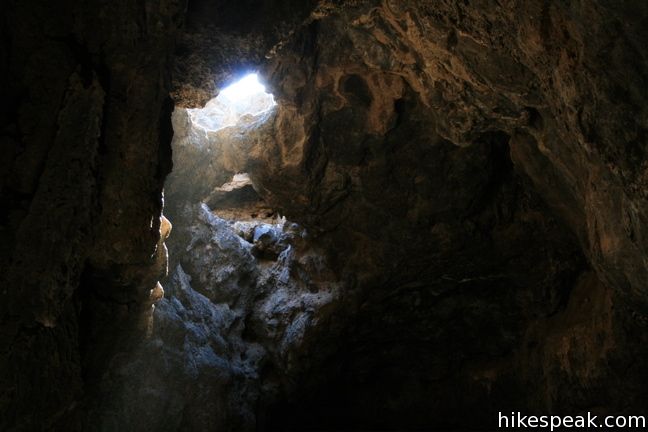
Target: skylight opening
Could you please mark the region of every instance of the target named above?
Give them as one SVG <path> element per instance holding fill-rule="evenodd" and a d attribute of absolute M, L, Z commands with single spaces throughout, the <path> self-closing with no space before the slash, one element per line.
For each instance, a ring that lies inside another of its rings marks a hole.
<path fill-rule="evenodd" d="M 238 102 L 247 98 L 253 97 L 255 95 L 265 94 L 265 86 L 258 81 L 258 76 L 255 72 L 247 75 L 239 81 L 232 84 L 221 91 L 219 95 L 233 102 Z"/>
<path fill-rule="evenodd" d="M 273 95 L 265 91 L 265 86 L 259 82 L 257 73 L 250 73 L 240 80 L 221 90 L 218 96 L 210 101 L 201 109 L 189 109 L 188 113 L 192 123 L 208 131 L 215 131 L 237 125 L 245 115 L 257 116 L 271 110 L 276 104 Z"/>

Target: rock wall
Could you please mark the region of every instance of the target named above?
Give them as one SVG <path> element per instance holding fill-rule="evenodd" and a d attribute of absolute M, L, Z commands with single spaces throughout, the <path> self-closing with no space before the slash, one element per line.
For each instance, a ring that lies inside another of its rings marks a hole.
<path fill-rule="evenodd" d="M 493 422 L 498 410 L 515 409 L 548 412 L 628 412 L 644 408 L 647 394 L 633 383 L 644 374 L 633 364 L 647 354 L 640 347 L 646 327 L 645 274 L 645 175 L 644 98 L 645 57 L 640 48 L 647 10 L 634 3 L 609 4 L 359 1 L 339 5 L 322 1 L 303 26 L 279 41 L 262 73 L 279 103 L 273 133 L 250 150 L 249 174 L 262 197 L 281 213 L 306 226 L 324 248 L 348 295 L 339 330 L 312 335 L 316 345 L 338 345 L 337 353 L 312 353 L 299 378 L 301 389 L 292 389 L 267 413 L 269 428 L 332 427 L 482 427 Z"/>
<path fill-rule="evenodd" d="M 298 430 L 311 427 L 425 429 L 494 426 L 498 412 L 641 414 L 647 406 L 645 361 L 648 318 L 646 106 L 648 7 L 641 2 L 393 1 L 297 1 L 231 2 L 192 0 L 186 12 L 182 1 L 51 2 L 28 0 L 2 3 L 0 70 L 8 85 L 2 86 L 0 193 L 2 197 L 0 286 L 0 428 L 10 430 L 205 430 Z M 189 201 L 199 200 L 243 168 L 262 199 L 307 231 L 306 237 L 282 229 L 274 234 L 288 245 L 269 260 L 255 256 L 255 245 L 195 202 L 172 210 L 178 244 L 192 244 L 186 256 L 177 255 L 164 301 L 158 281 L 166 272 L 165 238 L 170 228 L 162 213 L 162 185 L 171 168 L 171 93 L 177 106 L 200 107 L 242 68 L 259 69 L 280 105 L 253 140 L 233 137 L 247 146 L 243 155 L 234 146 L 215 171 L 206 158 L 173 171 Z M 211 179 L 198 194 L 201 172 Z"/>
<path fill-rule="evenodd" d="M 613 412 L 645 409 L 647 394 L 632 383 L 645 374 L 632 365 L 647 354 L 639 347 L 646 329 L 646 208 L 645 115 L 646 58 L 637 44 L 645 38 L 646 7 L 632 3 L 610 4 L 459 2 L 369 2 L 333 9 L 307 26 L 280 49 L 265 73 L 279 104 L 275 134 L 265 145 L 260 171 L 250 173 L 267 200 L 290 217 L 320 231 L 338 258 L 340 273 L 354 276 L 362 292 L 356 324 L 347 333 L 350 342 L 337 355 L 343 374 L 300 394 L 277 419 L 278 426 L 294 412 L 307 412 L 295 423 L 383 427 L 466 427 L 465 411 L 473 413 L 471 428 L 490 424 L 503 407 L 524 410 L 576 412 L 593 408 Z M 585 311 L 577 306 L 578 301 L 598 305 Z"/>
<path fill-rule="evenodd" d="M 373 142 L 393 130 L 408 102 L 427 115 L 423 128 L 458 146 L 469 146 L 486 133 L 500 130 L 511 136 L 512 158 L 519 171 L 529 176 L 548 204 L 576 233 L 589 260 L 606 281 L 627 292 L 628 298 L 643 298 L 645 276 L 643 231 L 646 166 L 641 154 L 645 146 L 641 131 L 646 127 L 642 97 L 646 59 L 635 47 L 642 34 L 639 25 L 646 12 L 642 6 L 569 5 L 547 2 L 542 8 L 515 2 L 506 7 L 487 2 L 480 4 L 405 2 L 370 2 L 313 22 L 277 60 L 267 75 L 283 108 L 278 121 L 295 135 L 278 137 L 276 146 L 268 148 L 268 158 L 275 157 L 267 169 L 268 189 L 273 189 L 272 182 L 302 186 L 300 198 L 292 212 L 313 213 L 313 205 L 328 209 L 345 188 L 355 186 L 353 174 L 345 187 L 344 172 L 365 162 Z M 325 197 L 312 205 L 312 188 Z M 298 170 L 306 165 L 318 173 Z M 629 18 L 621 29 L 621 16 Z M 279 196 L 276 201 L 290 201 Z"/>
<path fill-rule="evenodd" d="M 244 116 L 234 125 L 214 131 L 204 129 L 184 108 L 177 108 L 173 113 L 174 137 L 172 144 L 174 167 L 165 184 L 166 212 L 174 223 L 173 236 L 168 240 L 172 270 L 165 284 L 165 298 L 157 304 L 149 340 L 116 374 L 114 381 L 124 380 L 124 386 L 138 389 L 119 398 L 103 417 L 120 419 L 120 428 L 141 421 L 141 416 L 127 407 L 147 404 L 147 414 L 158 419 L 158 430 L 255 430 L 264 428 L 263 413 L 281 394 L 294 391 L 312 352 L 329 352 L 334 347 L 313 347 L 322 328 L 328 328 L 333 317 L 344 312 L 344 284 L 331 269 L 325 253 L 304 229 L 270 210 L 270 216 L 245 213 L 250 198 L 259 199 L 254 186 L 245 172 L 256 169 L 251 163 L 273 131 L 275 114 L 274 107 L 255 116 Z M 161 364 L 153 373 L 148 370 L 150 361 Z"/>
<path fill-rule="evenodd" d="M 262 231 L 271 237 L 279 255 L 271 259 L 258 256 L 259 241 L 247 240 L 238 232 L 241 225 L 216 217 L 205 205 L 192 205 L 187 208 L 189 223 L 180 228 L 191 232 L 187 253 L 176 259 L 178 263 L 165 283 L 165 298 L 157 303 L 148 339 L 107 373 L 106 380 L 112 384 L 94 418 L 97 424 L 108 430 L 148 430 L 165 431 L 188 430 L 256 430 L 258 405 L 263 396 L 272 397 L 282 383 L 278 377 L 262 384 L 261 377 L 274 370 L 279 371 L 282 378 L 290 376 L 304 340 L 312 328 L 321 324 L 328 315 L 327 308 L 338 301 L 340 286 L 321 260 L 317 250 L 307 246 L 303 239 L 303 231 L 286 224 L 249 223 L 244 225 L 256 232 Z M 316 292 L 311 289 L 315 283 L 321 288 Z"/>
<path fill-rule="evenodd" d="M 89 430 L 86 414 L 102 390 L 101 376 L 120 352 L 128 352 L 128 344 L 138 340 L 150 317 L 151 297 L 159 294 L 156 284 L 166 267 L 160 229 L 163 181 L 171 166 L 170 152 L 172 103 L 168 96 L 170 60 L 175 32 L 182 22 L 184 3 L 175 1 L 57 2 L 23 0 L 2 2 L 0 65 L 2 78 L 0 128 L 3 155 L 0 181 L 2 250 L 0 269 L 0 330 L 2 349 L 0 356 L 0 430 Z"/>

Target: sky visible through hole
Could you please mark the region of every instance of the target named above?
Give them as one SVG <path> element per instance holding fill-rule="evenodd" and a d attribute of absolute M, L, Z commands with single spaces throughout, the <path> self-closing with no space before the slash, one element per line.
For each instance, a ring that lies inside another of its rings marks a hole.
<path fill-rule="evenodd" d="M 255 72 L 246 75 L 240 80 L 223 89 L 216 98 L 212 99 L 201 109 L 188 109 L 189 116 L 193 124 L 208 131 L 215 131 L 236 125 L 245 114 L 255 116 L 263 113 L 273 108 L 276 104 L 273 96 L 265 91 L 265 86 L 258 81 L 258 76 Z"/>

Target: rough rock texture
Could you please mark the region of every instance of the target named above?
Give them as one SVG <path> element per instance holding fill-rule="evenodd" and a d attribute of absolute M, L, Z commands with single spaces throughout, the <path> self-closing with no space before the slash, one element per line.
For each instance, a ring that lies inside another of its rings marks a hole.
<path fill-rule="evenodd" d="M 255 70 L 265 63 L 267 54 L 279 43 L 290 35 L 306 21 L 310 19 L 310 14 L 318 4 L 318 0 L 244 0 L 233 2 L 225 0 L 207 1 L 190 1 L 185 28 L 179 37 L 174 66 L 174 87 L 171 93 L 178 106 L 193 108 L 202 107 L 217 94 L 222 85 L 234 81 L 246 72 Z"/>
<path fill-rule="evenodd" d="M 173 113 L 172 119 L 174 132 L 173 143 L 173 152 L 174 168 L 167 181 L 165 192 L 166 201 L 169 203 L 167 211 L 172 221 L 182 217 L 179 213 L 185 203 L 197 203 L 209 199 L 210 195 L 217 194 L 219 188 L 232 181 L 235 175 L 247 172 L 250 167 L 249 152 L 259 152 L 260 143 L 262 139 L 271 133 L 269 119 L 274 116 L 274 110 L 263 112 L 255 116 L 244 116 L 236 127 L 229 127 L 215 131 L 203 129 L 192 124 L 190 115 L 186 109 L 178 108 Z"/>
<path fill-rule="evenodd" d="M 541 3 L 364 1 L 339 6 L 322 2 L 303 26 L 278 44 L 263 73 L 279 104 L 271 133 L 246 150 L 245 168 L 259 193 L 275 210 L 306 226 L 325 249 L 348 294 L 339 328 L 313 335 L 319 346 L 338 345 L 337 352 L 314 352 L 302 371 L 299 389 L 292 389 L 265 414 L 270 429 L 313 427 L 481 427 L 494 424 L 498 410 L 516 409 L 543 412 L 629 412 L 646 408 L 648 396 L 635 382 L 645 376 L 635 362 L 648 354 L 641 347 L 646 328 L 646 265 L 645 56 L 645 7 L 634 3 L 606 4 L 550 2 Z"/>
<path fill-rule="evenodd" d="M 103 392 L 99 379 L 117 353 L 129 350 L 128 341 L 137 341 L 150 317 L 151 301 L 161 293 L 157 283 L 166 267 L 160 228 L 163 180 L 170 169 L 171 126 L 169 120 L 172 104 L 168 96 L 170 60 L 174 35 L 181 22 L 184 3 L 176 1 L 55 2 L 23 0 L 2 2 L 0 9 L 0 76 L 4 77 L 1 89 L 0 140 L 2 147 L 0 183 L 1 209 L 0 319 L 0 430 L 79 430 L 86 426 L 85 407 L 93 405 L 94 395 Z"/>
<path fill-rule="evenodd" d="M 157 305 L 149 344 L 131 358 L 137 361 L 123 367 L 123 378 L 141 390 L 120 399 L 121 405 L 132 406 L 147 402 L 150 411 L 162 419 L 169 415 L 169 401 L 173 401 L 176 421 L 163 426 L 169 430 L 187 429 L 252 430 L 265 428 L 259 407 L 270 404 L 281 394 L 294 391 L 299 377 L 315 352 L 325 352 L 332 348 L 312 346 L 319 338 L 313 335 L 328 327 L 333 315 L 346 308 L 341 305 L 343 285 L 331 270 L 323 252 L 297 224 L 288 222 L 263 205 L 246 170 L 255 168 L 248 164 L 272 130 L 274 108 L 256 115 L 242 117 L 237 124 L 217 131 L 205 130 L 199 117 L 204 113 L 177 108 L 173 116 L 174 131 L 173 149 L 174 170 L 165 184 L 166 208 L 176 227 L 169 243 L 173 270 L 166 284 L 165 298 Z M 144 371 L 149 357 L 166 365 L 151 380 Z M 125 419 L 122 426 L 128 425 L 133 414 L 122 408 L 119 416 L 109 411 L 106 416 Z M 198 393 L 194 388 L 196 380 L 200 382 Z M 151 394 L 162 396 L 150 399 Z"/>
<path fill-rule="evenodd" d="M 627 11 L 599 9 L 593 5 L 568 5 L 547 3 L 542 9 L 514 3 L 505 7 L 448 2 L 447 5 L 423 2 L 372 3 L 317 21 L 297 38 L 291 52 L 280 55 L 268 78 L 283 105 L 278 121 L 280 128 L 290 131 L 294 136 L 278 136 L 276 147 L 267 147 L 267 189 L 273 190 L 272 181 L 284 186 L 283 191 L 301 191 L 302 199 L 292 199 L 293 212 L 313 213 L 313 205 L 326 210 L 346 191 L 355 189 L 354 175 L 343 177 L 349 166 L 373 166 L 372 141 L 398 130 L 398 122 L 410 120 L 400 112 L 412 105 L 426 117 L 422 127 L 461 147 L 477 142 L 485 132 L 502 130 L 511 136 L 512 157 L 519 170 L 530 177 L 544 198 L 577 235 L 589 260 L 606 281 L 627 292 L 630 298 L 645 295 L 645 160 L 637 155 L 646 148 L 640 132 L 646 126 L 642 93 L 645 58 L 634 50 L 642 6 L 622 29 L 615 27 L 621 14 Z M 306 164 L 317 173 L 298 172 Z M 310 63 L 303 61 L 305 54 L 317 59 Z M 286 123 L 302 127 L 282 127 Z M 320 196 L 313 197 L 314 187 Z"/>
<path fill-rule="evenodd" d="M 332 411 L 340 416 L 339 425 L 411 427 L 487 425 L 503 407 L 544 412 L 579 412 L 590 408 L 611 412 L 642 411 L 648 403 L 647 393 L 634 383 L 642 373 L 634 361 L 647 355 L 640 347 L 646 330 L 646 220 L 645 103 L 646 55 L 636 49 L 647 14 L 644 6 L 545 3 L 539 8 L 517 1 L 501 7 L 492 2 L 371 2 L 315 21 L 280 52 L 267 75 L 280 106 L 274 139 L 266 143 L 263 170 L 251 173 L 266 200 L 295 220 L 324 230 L 337 251 L 344 251 L 346 270 L 371 287 L 348 348 L 339 350 L 344 371 L 338 384 L 325 384 L 323 402 L 302 405 L 320 413 L 320 425 Z M 580 311 L 576 304 L 585 291 L 596 307 Z M 552 223 L 551 212 L 567 224 L 577 241 Z M 388 323 L 393 332 L 376 334 L 379 321 Z M 534 188 L 550 208 L 534 204 Z M 508 140 L 514 167 L 508 174 Z M 344 393 L 349 400 L 329 406 Z M 576 255 L 578 244 L 588 264 Z M 586 269 L 591 265 L 601 282 Z"/>
<path fill-rule="evenodd" d="M 648 406 L 646 359 L 648 316 L 648 163 L 647 152 L 648 6 L 641 2 L 363 0 L 345 1 L 190 1 L 172 66 L 170 58 L 177 28 L 185 16 L 183 2 L 51 2 L 28 0 L 2 3 L 0 69 L 8 85 L 2 85 L 0 192 L 2 196 L 0 294 L 0 430 L 242 430 L 495 428 L 498 410 L 548 414 L 643 414 Z M 185 110 L 174 114 L 176 167 L 168 181 L 169 214 L 175 226 L 166 300 L 157 281 L 167 271 L 164 240 L 171 226 L 161 215 L 163 179 L 170 169 L 170 93 L 179 107 L 200 108 L 240 71 L 257 68 L 279 103 L 276 110 L 216 134 L 191 131 Z M 215 216 L 199 202 L 218 203 L 224 185 L 245 171 L 262 201 L 299 227 L 227 222 Z"/>
<path fill-rule="evenodd" d="M 305 244 L 303 230 L 286 223 L 233 222 L 218 218 L 205 205 L 187 206 L 184 220 L 193 222 L 180 228 L 190 232 L 191 241 L 165 285 L 165 298 L 157 303 L 149 339 L 142 347 L 113 368 L 108 380 L 117 384 L 110 394 L 119 396 L 103 403 L 101 414 L 95 419 L 109 430 L 255 430 L 257 422 L 256 417 L 262 393 L 267 398 L 275 395 L 282 384 L 280 377 L 286 379 L 300 363 L 298 359 L 311 332 L 328 319 L 332 305 L 339 301 L 340 286 L 317 250 Z M 279 253 L 271 256 L 258 253 L 273 245 Z M 254 232 L 247 242 L 242 235 L 247 231 Z M 151 368 L 150 359 L 155 359 L 156 367 Z M 276 377 L 267 380 L 268 373 Z M 143 415 L 141 406 L 147 406 Z"/>

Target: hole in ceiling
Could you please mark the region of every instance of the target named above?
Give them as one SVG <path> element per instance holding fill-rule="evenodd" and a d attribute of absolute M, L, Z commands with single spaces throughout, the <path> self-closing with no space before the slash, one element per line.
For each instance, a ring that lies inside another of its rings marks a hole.
<path fill-rule="evenodd" d="M 194 245 L 210 242 L 201 236 L 207 230 L 217 238 L 229 238 L 233 234 L 241 238 L 255 261 L 247 264 L 256 266 L 274 262 L 288 246 L 286 230 L 300 231 L 300 227 L 288 221 L 267 203 L 254 184 L 254 169 L 259 170 L 258 149 L 273 132 L 272 118 L 277 104 L 256 73 L 249 73 L 223 89 L 202 108 L 187 109 L 179 108 L 174 112 L 173 169 L 165 184 L 165 210 L 176 227 L 175 236 L 167 241 L 172 269 L 178 263 L 186 264 L 187 270 L 197 267 L 190 262 L 199 254 L 193 252 Z M 232 253 L 236 256 L 248 255 Z"/>
<path fill-rule="evenodd" d="M 212 99 L 202 108 L 187 110 L 191 121 L 194 125 L 208 131 L 216 131 L 236 125 L 248 116 L 255 117 L 271 111 L 276 105 L 273 95 L 266 92 L 265 86 L 259 81 L 258 74 L 251 73 L 221 90 L 218 96 Z"/>

